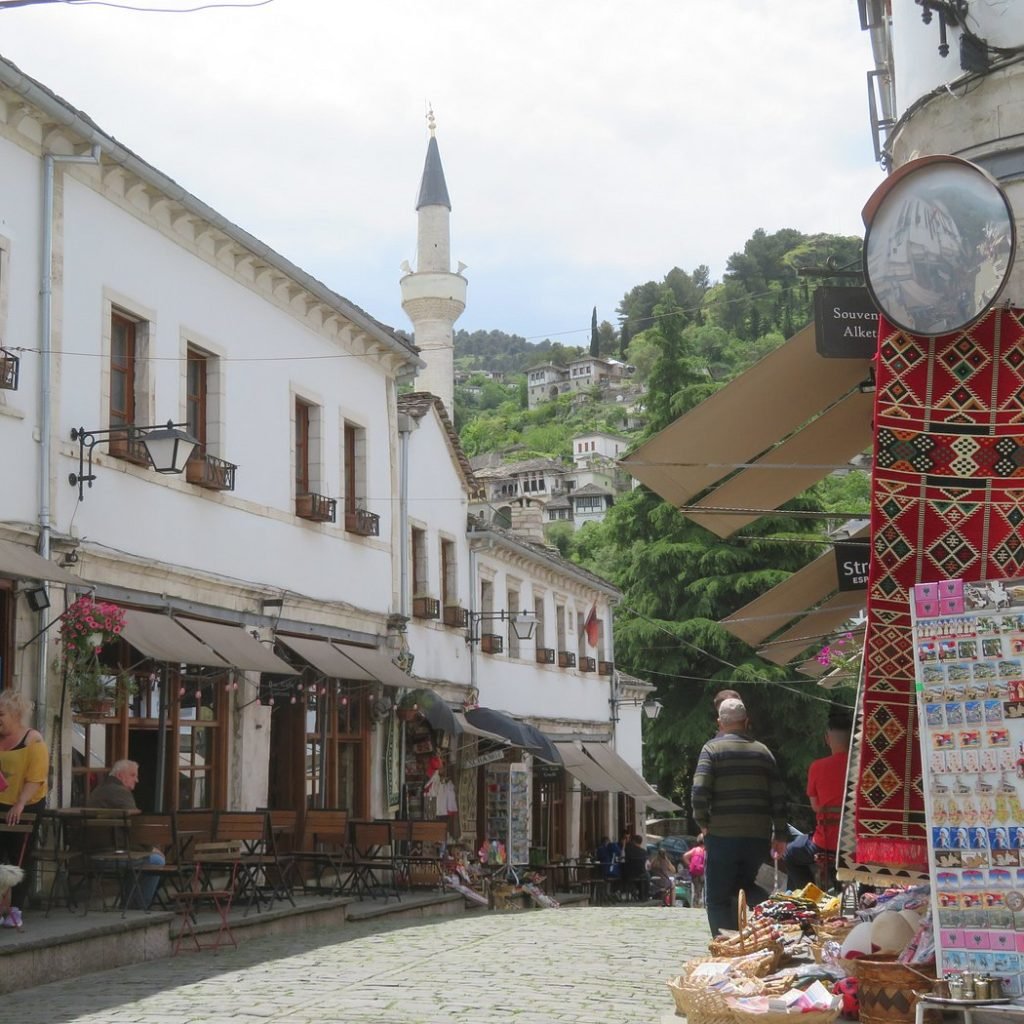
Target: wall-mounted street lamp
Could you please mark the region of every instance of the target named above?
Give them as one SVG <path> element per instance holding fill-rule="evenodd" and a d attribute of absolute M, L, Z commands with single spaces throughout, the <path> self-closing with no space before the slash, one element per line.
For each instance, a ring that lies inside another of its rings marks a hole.
<path fill-rule="evenodd" d="M 518 639 L 523 640 L 528 640 L 533 638 L 539 620 L 534 612 L 525 610 L 519 611 L 507 611 L 503 610 L 499 612 L 468 612 L 469 624 L 469 630 L 466 635 L 466 640 L 468 644 L 480 643 L 481 638 L 479 627 L 481 622 L 499 621 L 508 621 Z"/>
<path fill-rule="evenodd" d="M 646 717 L 652 720 L 657 718 L 660 714 L 663 708 L 663 704 L 659 701 L 653 698 L 641 699 L 619 699 L 611 698 L 610 703 L 612 707 L 612 716 L 614 721 L 618 721 L 618 708 L 622 706 L 641 706 Z"/>
<path fill-rule="evenodd" d="M 197 439 L 182 428 L 187 424 L 175 424 L 169 419 L 165 425 L 143 426 L 129 425 L 98 430 L 72 429 L 71 440 L 79 442 L 79 471 L 68 475 L 70 484 L 79 488 L 79 501 L 84 499 L 83 484 L 91 486 L 96 477 L 93 471 L 93 450 L 96 444 L 114 440 L 128 448 L 141 446 L 145 451 L 151 465 L 158 474 L 180 474 L 199 443 Z"/>

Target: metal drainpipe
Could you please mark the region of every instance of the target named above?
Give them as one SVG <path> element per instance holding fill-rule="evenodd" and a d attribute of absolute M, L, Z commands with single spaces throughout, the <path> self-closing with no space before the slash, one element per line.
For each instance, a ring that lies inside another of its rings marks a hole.
<path fill-rule="evenodd" d="M 399 521 L 400 591 L 399 612 L 406 619 L 409 615 L 409 496 L 409 453 L 410 435 L 414 428 L 412 418 L 404 414 L 398 416 L 400 492 Z"/>
<path fill-rule="evenodd" d="M 39 537 L 37 550 L 41 556 L 48 559 L 50 553 L 51 515 L 49 496 L 51 479 L 52 343 L 53 222 L 55 162 L 100 164 L 101 146 L 95 143 L 88 156 L 64 156 L 46 153 L 43 158 L 43 168 L 40 335 L 40 396 L 38 514 Z M 48 650 L 47 613 L 45 609 L 38 614 L 39 639 L 36 690 L 36 716 L 40 730 L 46 737 L 46 693 Z M 43 587 L 48 590 L 48 584 L 43 580 Z"/>

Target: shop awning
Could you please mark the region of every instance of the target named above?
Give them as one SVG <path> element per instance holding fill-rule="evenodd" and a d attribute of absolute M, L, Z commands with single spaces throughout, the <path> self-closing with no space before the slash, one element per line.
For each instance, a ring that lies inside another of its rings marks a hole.
<path fill-rule="evenodd" d="M 398 667 L 392 660 L 390 654 L 374 649 L 347 644 L 334 641 L 332 645 L 346 657 L 356 664 L 371 679 L 392 687 L 405 688 L 416 685 L 418 681 Z M 350 674 L 347 678 L 357 679 L 363 677 Z"/>
<path fill-rule="evenodd" d="M 121 634 L 127 642 L 145 656 L 157 661 L 222 668 L 230 668 L 230 664 L 211 648 L 184 629 L 168 615 L 129 609 L 124 609 L 124 626 Z"/>
<path fill-rule="evenodd" d="M 839 629 L 846 622 L 856 617 L 865 604 L 865 595 L 863 591 L 851 592 L 839 592 L 817 608 L 812 610 L 778 637 L 758 650 L 758 655 L 778 665 L 787 664 L 812 645 L 822 646 L 823 638 Z"/>
<path fill-rule="evenodd" d="M 631 766 L 606 744 L 583 742 L 583 750 L 594 759 L 605 772 L 617 780 L 620 784 L 622 791 L 645 803 L 649 807 L 660 810 L 681 810 L 683 809 L 656 792 Z"/>
<path fill-rule="evenodd" d="M 434 729 L 438 729 L 454 735 L 458 733 L 460 726 L 452 710 L 446 701 L 434 691 L 426 688 L 417 688 L 406 693 L 402 698 L 403 703 L 407 701 L 415 702 L 417 711 Z"/>
<path fill-rule="evenodd" d="M 735 466 L 751 462 L 775 442 L 786 437 L 852 390 L 869 375 L 869 359 L 824 359 L 815 351 L 815 329 L 812 323 L 700 404 L 682 416 L 622 460 L 625 469 L 666 501 L 681 507 L 706 488 L 734 472 Z"/>
<path fill-rule="evenodd" d="M 276 634 L 276 639 L 306 661 L 325 677 L 339 679 L 364 679 L 363 675 L 358 674 L 357 666 L 330 643 L 325 640 L 308 637 L 301 638 L 287 635 Z"/>
<path fill-rule="evenodd" d="M 509 741 L 506 737 L 502 736 L 497 733 L 483 729 L 469 722 L 464 713 L 457 711 L 453 711 L 453 716 L 460 734 L 475 736 L 481 739 L 485 739 L 491 742 L 503 745 L 508 745 Z"/>
<path fill-rule="evenodd" d="M 0 576 L 18 579 L 40 580 L 80 586 L 84 584 L 80 578 L 68 572 L 52 561 L 43 557 L 27 546 L 10 541 L 0 540 Z"/>
<path fill-rule="evenodd" d="M 536 756 L 552 764 L 558 765 L 562 763 L 561 758 L 553 742 L 537 728 L 527 723 L 521 723 L 527 732 L 531 742 L 530 749 Z"/>
<path fill-rule="evenodd" d="M 844 465 L 872 444 L 872 406 L 874 395 L 854 390 L 756 461 L 727 480 L 696 503 L 696 508 L 722 509 L 730 511 L 686 512 L 687 517 L 721 537 L 727 537 L 761 517 L 763 509 L 776 509 L 830 474 L 834 467 Z M 737 510 L 754 510 L 742 513 Z"/>
<path fill-rule="evenodd" d="M 785 580 L 720 621 L 721 625 L 735 636 L 754 647 L 796 618 L 806 615 L 808 610 L 838 589 L 835 553 L 829 550 L 793 574 Z"/>
<path fill-rule="evenodd" d="M 498 734 L 506 739 L 509 743 L 527 750 L 534 750 L 537 742 L 531 732 L 532 728 L 504 713 L 483 706 L 466 709 L 465 716 L 468 721 L 479 728 Z"/>
<path fill-rule="evenodd" d="M 256 671 L 279 674 L 295 675 L 297 670 L 273 653 L 268 646 L 261 643 L 240 627 L 222 623 L 180 618 L 175 621 L 209 646 L 233 667 L 246 671 Z"/>
<path fill-rule="evenodd" d="M 567 771 L 592 791 L 597 792 L 622 792 L 622 785 L 605 771 L 574 742 L 556 742 L 555 746 Z"/>

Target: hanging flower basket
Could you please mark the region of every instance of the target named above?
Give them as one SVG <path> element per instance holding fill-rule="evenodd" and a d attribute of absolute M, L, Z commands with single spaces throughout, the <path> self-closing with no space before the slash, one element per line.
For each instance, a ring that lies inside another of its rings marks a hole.
<path fill-rule="evenodd" d="M 73 710 L 80 714 L 92 716 L 108 716 L 135 691 L 134 683 L 126 673 L 113 670 L 101 663 L 100 656 L 105 646 L 117 639 L 124 627 L 124 610 L 115 604 L 97 601 L 87 595 L 76 600 L 61 617 L 60 633 L 61 655 L 59 665 L 65 673 Z"/>

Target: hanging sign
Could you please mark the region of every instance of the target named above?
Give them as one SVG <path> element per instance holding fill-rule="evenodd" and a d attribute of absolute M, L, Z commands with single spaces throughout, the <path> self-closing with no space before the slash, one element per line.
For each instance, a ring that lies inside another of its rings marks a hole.
<path fill-rule="evenodd" d="M 814 317 L 817 354 L 827 358 L 851 358 L 870 359 L 875 355 L 878 341 L 878 312 L 865 287 L 846 287 L 831 286 L 817 288 L 814 297 Z"/>
<path fill-rule="evenodd" d="M 870 559 L 870 543 L 868 539 L 858 540 L 836 541 L 834 545 L 838 583 L 838 589 L 843 592 L 864 590 L 867 588 Z"/>
<path fill-rule="evenodd" d="M 463 767 L 469 769 L 475 768 L 495 761 L 502 760 L 505 755 L 505 750 L 501 749 L 479 755 L 464 762 Z"/>

